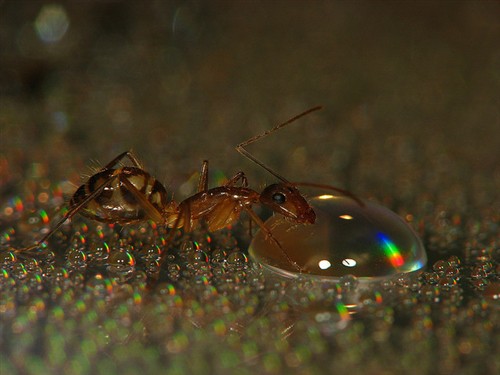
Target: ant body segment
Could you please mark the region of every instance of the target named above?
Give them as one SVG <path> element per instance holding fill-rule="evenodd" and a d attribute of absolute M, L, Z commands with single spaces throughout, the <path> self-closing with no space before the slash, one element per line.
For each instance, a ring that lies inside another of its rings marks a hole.
<path fill-rule="evenodd" d="M 141 163 L 131 151 L 127 151 L 120 154 L 103 167 L 76 190 L 69 202 L 69 209 L 50 231 L 33 245 L 16 251 L 19 252 L 32 250 L 38 248 L 46 241 L 69 219 L 79 213 L 91 219 L 101 222 L 119 224 L 130 224 L 149 220 L 171 227 L 177 217 L 177 205 L 173 200 L 168 201 L 166 189 L 161 183 L 144 170 Z M 115 168 L 124 158 L 128 158 L 134 166 L 126 166 Z"/>
<path fill-rule="evenodd" d="M 110 223 L 127 224 L 150 220 L 172 229 L 167 242 L 169 245 L 174 236 L 177 228 L 182 228 L 186 232 L 190 232 L 202 221 L 206 223 L 209 231 L 217 231 L 237 221 L 244 211 L 279 248 L 288 261 L 300 271 L 303 271 L 289 256 L 265 224 L 253 210 L 252 206 L 258 204 L 266 206 L 275 212 L 294 222 L 304 224 L 314 224 L 316 217 L 315 212 L 296 186 L 306 186 L 337 191 L 352 198 L 360 205 L 364 205 L 359 199 L 349 192 L 332 186 L 312 183 L 294 183 L 287 180 L 258 160 L 246 150 L 246 146 L 293 122 L 302 117 L 321 108 L 316 106 L 272 128 L 237 145 L 236 151 L 274 175 L 280 182 L 269 185 L 260 193 L 248 187 L 248 181 L 243 172 L 239 172 L 223 185 L 208 189 L 208 161 L 203 161 L 197 192 L 179 203 L 168 199 L 165 187 L 148 173 L 131 151 L 123 152 L 112 160 L 80 186 L 71 198 L 68 211 L 52 229 L 33 245 L 16 252 L 32 250 L 39 247 L 47 240 L 69 219 L 78 213 L 97 221 Z M 125 158 L 128 158 L 133 166 L 116 167 Z M 165 250 L 160 259 L 161 265 L 166 255 Z"/>

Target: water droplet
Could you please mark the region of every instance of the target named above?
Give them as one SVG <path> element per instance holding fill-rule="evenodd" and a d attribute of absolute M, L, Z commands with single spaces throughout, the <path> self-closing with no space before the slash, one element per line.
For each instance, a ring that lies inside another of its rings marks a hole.
<path fill-rule="evenodd" d="M 354 291 L 357 287 L 359 283 L 358 279 L 355 276 L 351 275 L 347 275 L 340 277 L 339 282 L 340 286 L 344 289 L 348 291 Z"/>
<path fill-rule="evenodd" d="M 461 262 L 460 260 L 457 256 L 453 255 L 454 256 L 449 257 L 448 262 L 450 265 L 451 266 L 457 268 L 460 266 Z"/>
<path fill-rule="evenodd" d="M 286 252 L 307 274 L 337 278 L 347 275 L 352 275 L 363 280 L 372 280 L 415 271 L 420 269 L 428 262 L 425 250 L 420 240 L 411 228 L 398 216 L 390 210 L 372 202 L 366 202 L 364 207 L 348 197 L 320 196 L 310 200 L 318 217 L 314 225 L 300 225 L 284 220 L 278 215 L 272 217 L 265 223 Z M 269 269 L 288 277 L 297 275 L 297 270 L 285 257 L 280 249 L 260 231 L 254 237 L 249 250 L 252 257 Z"/>
<path fill-rule="evenodd" d="M 146 246 L 143 246 L 139 252 L 138 253 L 139 257 L 142 258 L 147 261 L 151 260 L 155 260 L 159 259 L 162 253 L 162 252 L 161 248 L 157 245 L 150 245 Z"/>
<path fill-rule="evenodd" d="M 214 263 L 222 263 L 226 261 L 227 253 L 222 249 L 218 248 L 211 252 L 211 262 Z"/>
<path fill-rule="evenodd" d="M 82 270 L 86 268 L 87 266 L 87 256 L 81 249 L 74 247 L 70 249 L 67 255 L 67 263 L 70 268 L 77 270 Z"/>
<path fill-rule="evenodd" d="M 433 265 L 433 270 L 439 274 L 441 275 L 444 274 L 445 269 L 449 266 L 449 263 L 443 260 L 437 260 Z"/>
<path fill-rule="evenodd" d="M 23 263 L 17 263 L 12 266 L 11 271 L 13 277 L 19 280 L 21 280 L 25 279 L 28 273 Z"/>
<path fill-rule="evenodd" d="M 92 264 L 100 265 L 104 263 L 107 258 L 109 257 L 110 249 L 107 243 L 103 241 L 102 242 L 93 244 L 90 245 L 87 253 L 89 260 Z"/>
<path fill-rule="evenodd" d="M 1 251 L 0 254 L 0 265 L 8 267 L 15 263 L 17 260 L 17 258 L 14 252 L 8 251 Z"/>
<path fill-rule="evenodd" d="M 158 260 L 152 259 L 150 259 L 146 261 L 145 266 L 145 271 L 148 276 L 153 277 L 157 276 L 160 271 L 160 264 Z"/>
<path fill-rule="evenodd" d="M 246 255 L 242 252 L 238 251 L 233 251 L 228 257 L 227 262 L 229 267 L 233 269 L 240 269 L 244 268 L 247 264 L 248 263 L 248 259 Z"/>
<path fill-rule="evenodd" d="M 173 280 L 175 280 L 179 279 L 181 270 L 181 268 L 178 264 L 174 263 L 169 263 L 167 269 L 169 277 Z"/>
<path fill-rule="evenodd" d="M 121 250 L 112 252 L 109 258 L 107 268 L 108 272 L 114 276 L 118 277 L 119 280 L 123 282 L 131 278 L 135 270 L 135 259 L 132 254 L 128 251 L 124 250 Z"/>
<path fill-rule="evenodd" d="M 188 261 L 190 265 L 196 265 L 200 263 L 207 263 L 208 261 L 208 257 L 206 253 L 202 251 L 194 251 L 190 253 L 188 257 Z"/>

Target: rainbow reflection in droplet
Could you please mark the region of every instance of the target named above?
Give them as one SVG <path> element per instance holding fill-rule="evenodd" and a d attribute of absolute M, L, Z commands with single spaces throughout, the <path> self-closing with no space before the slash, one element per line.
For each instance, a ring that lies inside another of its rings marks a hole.
<path fill-rule="evenodd" d="M 404 220 L 388 209 L 372 202 L 367 202 L 362 206 L 351 198 L 324 195 L 312 199 L 311 203 L 317 215 L 316 223 L 312 225 L 303 225 L 284 220 L 281 216 L 275 215 L 266 221 L 266 225 L 289 255 L 307 274 L 337 278 L 347 275 L 353 275 L 359 278 L 376 279 L 416 271 L 422 268 L 427 262 L 425 250 L 419 238 Z M 298 273 L 296 268 L 287 261 L 281 250 L 260 231 L 255 236 L 250 246 L 250 255 L 267 268 L 287 276 L 293 276 Z"/>

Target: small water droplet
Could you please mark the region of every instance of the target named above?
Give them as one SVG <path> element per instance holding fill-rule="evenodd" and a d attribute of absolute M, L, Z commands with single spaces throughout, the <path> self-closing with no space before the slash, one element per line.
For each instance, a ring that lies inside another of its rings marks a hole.
<path fill-rule="evenodd" d="M 194 266 L 199 265 L 197 264 L 202 263 L 204 264 L 208 262 L 208 258 L 206 253 L 198 250 L 199 251 L 194 251 L 189 254 L 188 259 L 189 265 Z"/>
<path fill-rule="evenodd" d="M 13 277 L 19 280 L 21 280 L 25 279 L 28 273 L 23 263 L 16 263 L 12 266 L 11 271 L 11 273 Z"/>
<path fill-rule="evenodd" d="M 135 259 L 132 254 L 128 251 L 125 250 L 113 251 L 109 257 L 107 269 L 110 274 L 117 277 L 122 282 L 127 280 L 131 278 L 135 270 Z"/>
<path fill-rule="evenodd" d="M 225 262 L 227 255 L 227 254 L 223 249 L 217 248 L 211 254 L 211 262 L 214 263 L 221 263 Z"/>
<path fill-rule="evenodd" d="M 178 280 L 180 276 L 181 270 L 181 268 L 178 264 L 174 263 L 169 263 L 167 267 L 168 276 L 173 280 Z"/>
<path fill-rule="evenodd" d="M 74 247 L 68 251 L 67 256 L 67 265 L 71 268 L 77 270 L 82 270 L 86 268 L 87 266 L 87 256 L 80 248 Z"/>
<path fill-rule="evenodd" d="M 449 257 L 448 262 L 450 265 L 451 266 L 457 268 L 460 266 L 461 262 L 460 260 L 457 256 L 453 255 L 454 256 Z"/>
<path fill-rule="evenodd" d="M 358 285 L 359 281 L 355 276 L 351 275 L 345 275 L 340 278 L 339 283 L 341 285 L 342 289 L 344 289 L 347 291 L 351 291 L 355 290 Z"/>
<path fill-rule="evenodd" d="M 235 269 L 239 269 L 243 268 L 247 265 L 248 261 L 248 259 L 246 255 L 242 252 L 238 251 L 234 251 L 228 256 L 227 261 L 229 267 Z"/>
<path fill-rule="evenodd" d="M 151 260 L 155 260 L 159 259 L 162 253 L 162 252 L 161 248 L 157 245 L 150 245 L 148 246 L 143 246 L 139 252 L 139 257 L 142 258 L 147 261 Z"/>
<path fill-rule="evenodd" d="M 105 242 L 101 242 L 99 243 L 94 243 L 90 245 L 89 244 L 89 249 L 87 253 L 89 260 L 89 262 L 92 262 L 93 264 L 100 265 L 105 262 L 105 260 L 109 257 L 110 249 L 107 243 Z"/>
<path fill-rule="evenodd" d="M 318 217 L 314 225 L 298 225 L 285 220 L 276 215 L 266 221 L 266 225 L 286 252 L 304 271 L 302 275 L 306 274 L 334 278 L 350 275 L 367 280 L 379 279 L 420 270 L 427 263 L 427 257 L 421 241 L 405 221 L 388 209 L 369 201 L 362 206 L 352 199 L 347 197 L 322 196 L 314 198 L 310 201 Z M 285 276 L 292 277 L 298 274 L 296 268 L 286 259 L 281 250 L 260 231 L 254 237 L 249 250 L 251 256 L 267 268 Z"/>
<path fill-rule="evenodd" d="M 433 265 L 433 270 L 439 274 L 441 275 L 444 274 L 445 269 L 449 266 L 449 263 L 443 260 L 437 260 Z"/>
<path fill-rule="evenodd" d="M 148 261 L 147 259 L 145 266 L 145 273 L 151 277 L 156 276 L 160 271 L 160 264 L 158 260 L 154 259 L 149 259 Z"/>
<path fill-rule="evenodd" d="M 0 254 L 0 265 L 8 267 L 15 263 L 17 260 L 17 258 L 14 252 L 8 251 L 1 251 Z"/>

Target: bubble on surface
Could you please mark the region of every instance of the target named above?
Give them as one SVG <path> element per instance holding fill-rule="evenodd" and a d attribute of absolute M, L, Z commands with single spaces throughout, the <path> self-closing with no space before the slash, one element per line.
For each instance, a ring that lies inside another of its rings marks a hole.
<path fill-rule="evenodd" d="M 275 215 L 266 221 L 266 225 L 290 257 L 304 270 L 303 274 L 307 274 L 330 278 L 340 278 L 347 275 L 352 275 L 362 280 L 376 280 L 420 270 L 426 263 L 427 258 L 425 250 L 419 238 L 403 220 L 393 212 L 375 203 L 366 202 L 363 207 L 351 198 L 324 195 L 312 199 L 310 203 L 314 207 L 317 217 L 316 223 L 312 225 L 300 225 L 284 220 L 281 216 Z M 260 230 L 254 237 L 249 250 L 251 256 L 266 267 L 279 274 L 289 277 L 298 275 L 296 268 L 288 262 L 283 253 L 273 242 L 267 239 Z"/>

